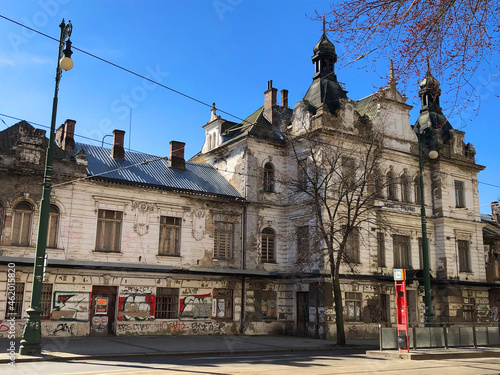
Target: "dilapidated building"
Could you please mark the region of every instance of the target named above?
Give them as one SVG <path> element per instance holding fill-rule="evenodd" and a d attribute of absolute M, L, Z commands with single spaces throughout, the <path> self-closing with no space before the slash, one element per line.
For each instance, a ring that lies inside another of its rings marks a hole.
<path fill-rule="evenodd" d="M 115 130 L 112 148 L 74 142 L 76 121 L 68 120 L 58 129 L 47 248 L 48 259 L 42 293 L 42 336 L 181 334 L 295 334 L 329 338 L 335 336 L 335 318 L 328 258 L 322 252 L 322 244 L 313 239 L 317 219 L 310 215 L 308 200 L 290 189 L 293 184 L 305 191 L 310 183 L 305 172 L 311 165 L 311 154 L 297 147 L 292 150 L 290 138 L 316 131 L 325 143 L 341 132 L 351 144 L 360 133 L 382 128 L 384 151 L 374 186 L 382 187 L 372 204 L 374 217 L 385 217 L 379 224 L 367 221 L 349 241 L 350 262 L 342 266 L 341 286 L 348 336 L 375 336 L 378 325 L 395 323 L 393 268 L 407 268 L 410 322 L 421 323 L 423 298 L 420 210 L 420 191 L 417 137 L 409 119 L 410 107 L 392 79 L 386 87 L 358 101 L 351 100 L 335 76 L 336 49 L 324 34 L 313 50 L 314 77 L 304 98 L 289 109 L 287 90 L 281 90 L 281 104 L 271 80 L 264 94 L 264 104 L 239 124 L 219 117 L 215 106 L 206 125 L 203 149 L 189 161 L 184 159 L 184 143 L 171 141 L 169 158 L 124 150 L 124 131 Z M 463 143 L 464 132 L 452 128 L 439 108 L 439 84 L 429 71 L 419 87 L 422 106 L 420 121 L 432 129 L 431 146 L 439 152 L 439 159 L 426 162 L 423 177 L 430 249 L 433 308 L 439 322 L 488 321 L 498 299 L 490 299 L 500 284 L 486 274 L 487 255 L 483 242 L 483 227 L 478 206 L 477 172 L 485 168 L 475 163 L 473 145 Z M 23 121 L 0 133 L 0 320 L 7 318 L 8 269 L 15 267 L 15 312 L 18 337 L 22 332 L 30 299 L 45 150 L 48 142 L 44 132 Z M 349 161 L 344 169 L 356 176 L 356 160 Z"/>

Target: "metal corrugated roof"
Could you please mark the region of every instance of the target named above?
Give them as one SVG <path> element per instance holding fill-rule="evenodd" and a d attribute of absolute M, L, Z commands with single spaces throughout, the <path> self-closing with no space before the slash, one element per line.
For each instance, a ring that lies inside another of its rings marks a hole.
<path fill-rule="evenodd" d="M 88 175 L 104 179 L 125 183 L 150 185 L 160 188 L 173 189 L 198 193 L 218 195 L 234 198 L 242 198 L 238 192 L 216 169 L 209 165 L 186 162 L 186 170 L 179 170 L 168 166 L 167 158 L 137 152 L 125 151 L 125 161 L 113 159 L 109 148 L 79 143 L 75 143 L 75 153 L 82 149 L 86 152 L 88 162 L 87 171 Z"/>

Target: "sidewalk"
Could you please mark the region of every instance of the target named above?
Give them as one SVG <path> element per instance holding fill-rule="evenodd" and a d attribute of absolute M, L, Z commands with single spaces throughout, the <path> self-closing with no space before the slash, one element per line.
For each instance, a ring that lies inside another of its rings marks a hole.
<path fill-rule="evenodd" d="M 38 357 L 16 355 L 16 363 L 39 361 L 65 361 L 75 359 L 83 359 L 96 358 L 100 359 L 137 356 L 168 356 L 213 355 L 302 351 L 312 351 L 333 350 L 337 349 L 333 341 L 291 336 L 220 336 L 215 335 L 211 336 L 127 336 L 56 338 L 42 338 L 42 356 Z M 367 340 L 348 340 L 349 348 L 356 350 L 378 349 L 378 339 L 369 339 Z M 10 340 L 6 339 L 0 339 L 0 363 L 12 362 L 9 355 Z M 16 353 L 19 352 L 19 339 L 16 339 Z"/>

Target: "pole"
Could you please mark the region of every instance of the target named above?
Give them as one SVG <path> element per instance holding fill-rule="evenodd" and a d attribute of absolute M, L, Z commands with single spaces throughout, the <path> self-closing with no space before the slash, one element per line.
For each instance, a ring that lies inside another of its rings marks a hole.
<path fill-rule="evenodd" d="M 47 241 L 47 236 L 50 207 L 50 195 L 52 184 L 52 179 L 54 151 L 55 126 L 57 110 L 59 82 L 62 74 L 62 70 L 60 66 L 60 61 L 62 57 L 66 37 L 70 37 L 72 28 L 71 23 L 65 24 L 64 18 L 60 25 L 61 30 L 55 82 L 55 89 L 53 101 L 51 122 L 49 140 L 47 148 L 42 197 L 40 208 L 40 213 L 34 266 L 32 291 L 31 296 L 30 307 L 27 311 L 28 317 L 20 344 L 20 355 L 41 355 L 41 299 L 43 272 Z"/>
<path fill-rule="evenodd" d="M 428 326 L 432 324 L 434 320 L 434 315 L 432 311 L 431 285 L 430 276 L 429 253 L 427 234 L 426 223 L 425 200 L 423 173 L 424 167 L 423 142 L 423 135 L 420 131 L 420 124 L 417 124 L 418 145 L 419 153 L 420 186 L 421 219 L 422 235 L 422 254 L 424 279 L 425 301 L 424 321 L 426 326 Z"/>

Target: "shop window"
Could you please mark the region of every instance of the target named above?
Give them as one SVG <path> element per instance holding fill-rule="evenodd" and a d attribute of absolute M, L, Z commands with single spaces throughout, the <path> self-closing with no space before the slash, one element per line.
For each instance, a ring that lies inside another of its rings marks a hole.
<path fill-rule="evenodd" d="M 156 290 L 155 318 L 156 319 L 177 319 L 179 315 L 179 288 L 174 288 L 158 287 Z"/>
<path fill-rule="evenodd" d="M 262 298 L 261 302 L 262 310 L 262 319 L 276 319 L 276 292 L 270 291 L 262 291 Z"/>
<path fill-rule="evenodd" d="M 52 308 L 52 300 L 53 284 L 48 284 L 44 283 L 42 284 L 41 299 L 40 306 L 42 311 L 41 314 L 40 318 L 43 319 L 50 319 L 50 315 Z"/>
<path fill-rule="evenodd" d="M 59 229 L 60 215 L 58 207 L 54 205 L 50 205 L 49 217 L 47 237 L 47 248 L 57 248 L 58 233 Z"/>
<path fill-rule="evenodd" d="M 24 201 L 19 203 L 14 207 L 13 214 L 12 241 L 12 245 L 21 246 L 29 246 L 30 242 L 31 228 L 31 224 L 33 213 L 33 208 L 31 204 Z"/>
<path fill-rule="evenodd" d="M 159 248 L 158 255 L 176 256 L 180 256 L 180 245 L 181 223 L 182 219 L 177 217 L 160 216 L 160 227 Z"/>
<path fill-rule="evenodd" d="M 345 304 L 344 313 L 346 322 L 357 322 L 362 321 L 361 310 L 362 304 L 361 293 L 351 292 L 345 292 Z"/>
<path fill-rule="evenodd" d="M 469 241 L 463 240 L 458 240 L 458 247 L 459 267 L 459 271 L 462 272 L 471 272 L 470 247 Z"/>
<path fill-rule="evenodd" d="M 394 268 L 404 268 L 406 269 L 411 268 L 411 260 L 410 241 L 410 237 L 401 235 L 393 235 L 394 251 Z"/>
<path fill-rule="evenodd" d="M 233 307 L 232 290 L 228 289 L 214 289 L 213 297 L 215 306 L 215 317 L 222 319 L 232 319 L 233 315 Z"/>
<path fill-rule="evenodd" d="M 122 218 L 123 214 L 121 211 L 117 211 L 98 209 L 98 218 L 96 240 L 96 251 L 105 252 L 120 252 L 121 242 L 121 238 Z"/>
<path fill-rule="evenodd" d="M 274 192 L 275 178 L 274 166 L 270 163 L 266 163 L 264 167 L 264 191 L 267 192 Z"/>
<path fill-rule="evenodd" d="M 233 245 L 233 224 L 224 222 L 214 222 L 214 259 L 230 259 L 232 253 Z"/>
<path fill-rule="evenodd" d="M 264 228 L 262 231 L 262 250 L 261 261 L 265 263 L 271 263 L 276 261 L 275 256 L 275 231 L 271 228 Z"/>

